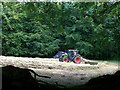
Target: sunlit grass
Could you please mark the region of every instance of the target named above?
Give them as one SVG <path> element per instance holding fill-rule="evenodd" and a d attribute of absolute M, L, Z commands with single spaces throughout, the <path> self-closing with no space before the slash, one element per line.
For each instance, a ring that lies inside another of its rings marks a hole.
<path fill-rule="evenodd" d="M 102 62 L 107 62 L 105 61 L 109 62 L 120 63 L 120 60 L 93 60 L 95 61 Z"/>

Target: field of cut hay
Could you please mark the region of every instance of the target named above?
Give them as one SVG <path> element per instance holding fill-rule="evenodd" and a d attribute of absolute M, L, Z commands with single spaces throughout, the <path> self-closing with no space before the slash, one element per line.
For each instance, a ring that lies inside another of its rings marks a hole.
<path fill-rule="evenodd" d="M 44 78 L 40 78 L 38 77 L 37 79 L 43 80 L 49 83 L 57 83 L 59 85 L 63 85 L 67 87 L 75 86 L 76 85 L 80 85 L 85 83 L 89 81 L 91 78 L 100 76 L 108 74 L 114 74 L 118 69 L 118 63 L 102 62 L 98 62 L 98 64 L 96 65 L 85 64 L 85 63 L 76 64 L 72 62 L 67 63 L 65 62 L 59 62 L 59 60 L 58 59 L 50 58 L 35 58 L 21 57 L 5 56 L 0 56 L 0 66 L 4 66 L 11 65 L 18 67 L 24 68 L 28 68 L 34 70 L 37 74 L 42 75 L 50 76 L 51 77 L 50 79 Z"/>

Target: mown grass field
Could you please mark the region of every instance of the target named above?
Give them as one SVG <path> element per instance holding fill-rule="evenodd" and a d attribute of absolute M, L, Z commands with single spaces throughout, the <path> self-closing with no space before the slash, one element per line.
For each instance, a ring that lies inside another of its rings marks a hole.
<path fill-rule="evenodd" d="M 59 60 L 58 59 L 48 58 L 34 58 L 22 57 L 4 56 L 0 56 L 0 66 L 4 66 L 11 65 L 18 67 L 24 68 L 28 68 L 33 70 L 40 75 L 46 75 L 51 77 L 51 79 L 37 78 L 38 80 L 40 79 L 47 82 L 52 83 L 56 83 L 60 85 L 65 85 L 63 86 L 69 87 L 83 84 L 87 82 L 92 78 L 108 74 L 114 74 L 117 70 L 118 72 L 118 64 L 117 62 L 101 61 L 95 60 L 99 63 L 96 65 L 92 65 L 83 63 L 79 64 L 76 64 L 72 62 L 67 63 L 65 62 L 59 62 Z M 93 61 L 95 61 L 94 60 L 90 60 Z"/>
<path fill-rule="evenodd" d="M 93 61 L 102 62 L 111 62 L 116 63 L 120 63 L 120 60 L 116 60 L 112 59 L 114 60 L 95 60 Z"/>

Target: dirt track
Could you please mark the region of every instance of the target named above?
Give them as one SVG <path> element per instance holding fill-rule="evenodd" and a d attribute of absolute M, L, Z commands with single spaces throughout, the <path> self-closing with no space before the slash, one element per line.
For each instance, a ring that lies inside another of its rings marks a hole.
<path fill-rule="evenodd" d="M 65 62 L 59 62 L 59 60 L 58 59 L 48 58 L 38 58 L 16 57 L 9 56 L 5 57 L 6 56 L 0 56 L 0 66 L 12 65 L 23 68 L 28 68 L 32 69 L 37 73 L 41 75 L 46 75 L 51 77 L 50 79 L 42 78 L 36 78 L 38 79 L 46 81 L 46 82 L 61 85 L 63 85 L 67 87 L 78 85 L 84 84 L 85 83 L 92 78 L 95 77 L 107 74 L 114 74 L 118 69 L 118 63 L 101 62 L 100 61 L 97 65 L 83 64 L 85 63 L 77 64 L 76 64 L 72 62 L 67 63 Z"/>

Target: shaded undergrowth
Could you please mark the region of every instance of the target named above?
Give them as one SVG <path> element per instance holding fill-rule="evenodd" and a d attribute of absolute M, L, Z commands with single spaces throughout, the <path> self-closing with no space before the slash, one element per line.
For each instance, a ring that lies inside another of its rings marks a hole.
<path fill-rule="evenodd" d="M 2 90 L 19 90 L 17 89 L 26 90 L 30 90 L 28 89 L 33 90 L 31 89 L 35 90 L 39 90 L 52 89 L 60 90 L 64 89 L 69 90 L 93 90 L 102 89 L 106 89 L 106 90 L 110 88 L 113 89 L 118 90 L 116 89 L 120 88 L 119 84 L 120 82 L 120 71 L 118 71 L 114 74 L 112 75 L 108 75 L 110 74 L 101 76 L 91 79 L 90 81 L 83 85 L 79 86 L 71 87 L 72 88 L 67 88 L 63 86 L 59 86 L 56 82 L 56 84 L 51 84 L 41 80 L 39 82 L 34 76 L 33 78 L 29 70 L 16 67 L 12 66 L 7 66 L 5 67 L 1 67 L 2 69 Z M 45 78 L 47 77 L 42 77 Z"/>

